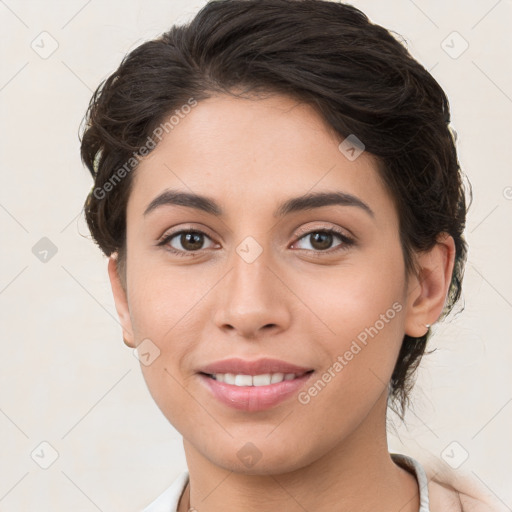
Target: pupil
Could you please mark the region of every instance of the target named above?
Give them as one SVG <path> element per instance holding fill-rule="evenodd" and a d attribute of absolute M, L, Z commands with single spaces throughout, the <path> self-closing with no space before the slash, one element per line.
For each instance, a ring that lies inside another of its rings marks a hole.
<path fill-rule="evenodd" d="M 194 249 L 198 249 L 202 246 L 201 239 L 201 235 L 198 233 L 186 233 L 182 235 L 182 243 L 183 247 L 187 248 L 187 244 L 189 249 L 193 250 Z M 185 237 L 185 244 L 183 241 L 183 237 Z M 195 239 L 195 244 L 194 241 L 194 237 Z"/>
<path fill-rule="evenodd" d="M 331 243 L 332 239 L 332 234 L 328 233 L 316 233 L 310 236 L 314 237 L 313 238 L 315 243 L 313 243 L 314 248 L 316 242 L 320 242 L 318 247 L 316 244 L 316 248 L 321 249 L 328 249 Z"/>

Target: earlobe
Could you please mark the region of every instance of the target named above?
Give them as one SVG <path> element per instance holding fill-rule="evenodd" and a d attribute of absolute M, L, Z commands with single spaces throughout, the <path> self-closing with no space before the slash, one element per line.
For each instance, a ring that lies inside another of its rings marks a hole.
<path fill-rule="evenodd" d="M 122 284 L 121 278 L 119 275 L 119 271 L 117 257 L 117 253 L 115 253 L 109 257 L 108 266 L 108 272 L 114 299 L 116 309 L 123 331 L 123 341 L 128 347 L 135 348 L 135 344 L 134 339 L 126 292 Z"/>
<path fill-rule="evenodd" d="M 445 304 L 451 281 L 455 258 L 455 246 L 453 238 L 445 232 L 438 236 L 436 245 L 431 250 L 416 254 L 416 258 L 419 274 L 410 277 L 407 300 L 407 307 L 405 323 L 405 333 L 412 337 L 420 337 L 425 335 L 430 325 L 438 319 L 442 312 Z"/>

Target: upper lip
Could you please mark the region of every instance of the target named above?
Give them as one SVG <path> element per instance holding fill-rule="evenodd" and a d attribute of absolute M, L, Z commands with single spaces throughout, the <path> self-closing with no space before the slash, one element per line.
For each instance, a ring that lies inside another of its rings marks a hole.
<path fill-rule="evenodd" d="M 302 367 L 280 360 L 268 358 L 263 358 L 251 361 L 237 358 L 228 359 L 217 361 L 202 367 L 197 371 L 207 374 L 224 374 L 229 373 L 234 374 L 257 375 L 277 373 L 292 374 L 301 375 L 312 370 L 312 368 Z"/>

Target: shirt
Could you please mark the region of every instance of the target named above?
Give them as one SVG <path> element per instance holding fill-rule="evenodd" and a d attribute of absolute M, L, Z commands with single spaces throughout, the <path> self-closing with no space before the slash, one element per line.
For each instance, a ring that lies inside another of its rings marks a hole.
<path fill-rule="evenodd" d="M 177 512 L 178 503 L 185 489 L 189 479 L 188 471 L 181 473 L 168 489 L 141 512 Z M 391 456 L 395 463 L 407 470 L 416 477 L 418 484 L 420 496 L 420 507 L 418 512 L 431 512 L 429 506 L 429 497 L 428 480 L 425 471 L 420 463 L 412 457 L 405 455 L 392 453 Z M 445 512 L 452 512 L 447 510 Z"/>

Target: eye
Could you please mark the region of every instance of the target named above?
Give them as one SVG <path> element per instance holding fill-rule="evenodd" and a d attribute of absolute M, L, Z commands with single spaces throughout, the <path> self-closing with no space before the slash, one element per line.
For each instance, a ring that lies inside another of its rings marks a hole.
<path fill-rule="evenodd" d="M 165 246 L 171 252 L 183 256 L 193 256 L 193 253 L 209 247 L 204 247 L 204 237 L 211 241 L 211 240 L 204 232 L 197 230 L 183 230 L 165 235 L 157 245 L 160 246 Z"/>
<path fill-rule="evenodd" d="M 215 245 L 209 236 L 202 231 L 195 229 L 187 229 L 178 231 L 164 235 L 162 239 L 157 243 L 157 246 L 163 246 L 170 252 L 179 256 L 188 256 L 193 257 L 200 251 L 204 249 L 211 248 Z M 293 246 L 302 241 L 309 242 L 310 248 L 306 247 L 298 247 L 299 249 L 310 251 L 319 256 L 323 253 L 331 254 L 341 250 L 346 250 L 352 245 L 354 245 L 354 240 L 334 228 L 311 230 L 301 235 L 293 245 Z M 341 240 L 334 248 L 331 247 L 334 239 Z M 210 245 L 204 246 L 205 239 L 210 240 Z"/>
<path fill-rule="evenodd" d="M 299 249 L 312 250 L 315 252 L 327 252 L 332 253 L 341 250 L 345 250 L 355 243 L 354 241 L 336 229 L 331 228 L 329 229 L 317 229 L 309 231 L 300 237 L 294 245 L 295 245 L 302 240 L 309 242 L 311 248 L 305 247 L 299 247 Z M 335 237 L 342 241 L 334 247 L 334 250 L 330 250 Z"/>

